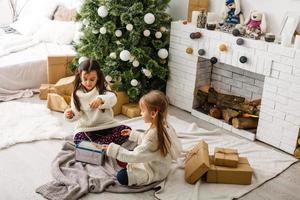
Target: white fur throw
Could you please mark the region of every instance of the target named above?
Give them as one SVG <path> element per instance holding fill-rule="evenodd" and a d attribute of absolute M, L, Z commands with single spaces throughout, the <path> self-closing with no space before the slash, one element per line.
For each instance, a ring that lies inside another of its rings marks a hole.
<path fill-rule="evenodd" d="M 40 140 L 54 138 L 60 139 L 65 137 L 71 134 L 66 131 L 64 131 L 63 127 L 62 120 L 57 119 L 50 110 L 48 110 L 44 104 L 37 104 L 25 103 L 10 101 L 12 102 L 4 102 L 0 103 L 0 112 L 1 116 L 0 125 L 0 149 L 5 148 L 17 143 L 24 142 L 28 142 L 36 140 Z"/>

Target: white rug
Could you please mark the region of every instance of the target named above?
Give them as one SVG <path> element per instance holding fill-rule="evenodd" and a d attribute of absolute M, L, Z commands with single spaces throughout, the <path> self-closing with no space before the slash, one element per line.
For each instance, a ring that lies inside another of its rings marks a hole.
<path fill-rule="evenodd" d="M 252 179 L 252 184 L 250 185 L 214 184 L 206 183 L 200 180 L 194 185 L 187 184 L 184 179 L 184 169 L 180 167 L 175 168 L 165 183 L 164 190 L 155 195 L 161 199 L 173 199 L 208 200 L 212 199 L 217 200 L 227 200 L 240 197 L 261 185 L 263 183 L 279 174 L 293 163 L 298 160 L 289 155 L 258 144 L 245 139 L 239 138 L 226 134 L 222 134 L 220 130 L 216 132 L 212 131 L 208 131 L 197 127 L 195 123 L 190 124 L 175 117 L 169 117 L 169 121 L 174 127 L 182 141 L 184 150 L 190 150 L 199 140 L 204 139 L 209 145 L 209 151 L 212 156 L 215 147 L 229 147 L 238 149 L 240 156 L 247 157 L 254 171 Z M 146 127 L 140 119 L 127 121 L 127 124 L 134 128 L 138 128 L 145 129 Z"/>
<path fill-rule="evenodd" d="M 49 109 L 47 109 L 45 105 L 39 104 L 24 103 L 11 101 L 12 102 L 0 102 L 0 149 L 8 147 L 17 143 L 24 142 L 28 142 L 36 140 L 41 140 L 54 138 L 61 139 L 71 133 L 69 133 L 63 129 L 62 123 L 55 117 L 53 115 Z"/>

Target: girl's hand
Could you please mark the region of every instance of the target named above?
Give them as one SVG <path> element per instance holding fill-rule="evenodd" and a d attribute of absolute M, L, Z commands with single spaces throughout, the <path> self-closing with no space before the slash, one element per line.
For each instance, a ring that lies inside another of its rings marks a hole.
<path fill-rule="evenodd" d="M 131 129 L 124 129 L 121 131 L 121 135 L 124 136 L 129 136 L 131 132 Z"/>
<path fill-rule="evenodd" d="M 97 98 L 93 100 L 90 104 L 90 108 L 95 109 L 99 107 L 100 105 L 104 103 L 102 99 L 98 97 Z"/>
<path fill-rule="evenodd" d="M 75 114 L 74 113 L 73 111 L 69 109 L 69 111 L 68 109 L 65 113 L 66 118 L 71 119 L 73 118 Z"/>
<path fill-rule="evenodd" d="M 107 150 L 108 149 L 108 145 L 106 144 L 105 144 L 100 145 L 102 146 L 102 150 Z"/>

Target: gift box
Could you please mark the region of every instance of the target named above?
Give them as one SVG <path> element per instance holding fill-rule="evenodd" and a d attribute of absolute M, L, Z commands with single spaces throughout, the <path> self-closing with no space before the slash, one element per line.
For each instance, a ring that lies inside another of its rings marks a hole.
<path fill-rule="evenodd" d="M 219 166 L 236 167 L 238 167 L 237 166 L 239 162 L 238 151 L 235 149 L 224 148 L 220 148 L 216 147 L 215 149 L 214 156 L 214 164 Z"/>
<path fill-rule="evenodd" d="M 72 93 L 74 89 L 74 86 L 75 76 L 68 76 L 70 77 L 61 78 L 54 86 L 56 89 L 58 94 L 63 95 L 71 96 Z"/>
<path fill-rule="evenodd" d="M 214 163 L 214 159 L 211 155 L 210 160 L 210 166 L 206 176 L 206 181 L 210 183 L 215 183 L 236 184 L 247 185 L 251 184 L 252 177 L 253 171 L 246 157 L 240 157 L 239 160 L 238 164 L 236 168 L 220 166 L 215 165 Z"/>
<path fill-rule="evenodd" d="M 71 56 L 65 55 L 67 56 L 48 56 L 47 65 L 47 71 L 48 83 L 50 84 L 54 84 L 62 78 L 73 75 L 73 72 L 69 69 L 69 65 L 72 61 L 75 56 Z"/>
<path fill-rule="evenodd" d="M 60 112 L 64 112 L 68 107 L 68 105 L 64 98 L 58 94 L 54 93 L 49 93 L 47 97 L 47 107 L 52 110 Z"/>
<path fill-rule="evenodd" d="M 114 115 L 117 115 L 121 113 L 122 111 L 122 107 L 124 104 L 128 104 L 129 102 L 129 98 L 126 92 L 124 91 L 117 91 L 116 93 L 115 91 L 117 98 L 117 102 L 113 107 L 113 108 Z"/>
<path fill-rule="evenodd" d="M 141 112 L 138 104 L 134 103 L 130 103 L 128 104 L 122 105 L 122 114 L 126 115 L 127 117 L 131 118 L 135 117 L 140 116 L 140 112 Z"/>
<path fill-rule="evenodd" d="M 208 145 L 205 141 L 201 140 L 191 151 L 189 151 L 186 157 L 185 164 L 185 179 L 187 183 L 193 184 L 202 176 L 209 170 L 210 163 L 209 158 L 208 149 Z"/>
<path fill-rule="evenodd" d="M 80 143 L 76 145 L 75 154 L 75 160 L 78 161 L 86 163 L 98 165 L 102 165 L 104 164 L 105 152 L 106 151 L 102 150 L 101 145 L 93 142 L 85 141 L 81 141 Z"/>
<path fill-rule="evenodd" d="M 56 87 L 55 89 L 54 84 L 41 84 L 40 88 L 39 89 L 39 98 L 42 100 L 46 100 L 48 95 L 48 93 L 56 93 Z"/>

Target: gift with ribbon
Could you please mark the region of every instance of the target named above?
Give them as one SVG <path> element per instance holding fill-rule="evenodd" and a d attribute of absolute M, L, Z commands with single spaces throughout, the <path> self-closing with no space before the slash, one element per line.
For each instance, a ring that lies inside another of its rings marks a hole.
<path fill-rule="evenodd" d="M 206 175 L 206 181 L 209 183 L 215 183 L 232 184 L 236 184 L 247 185 L 251 184 L 253 171 L 249 163 L 247 158 L 243 157 L 239 157 L 239 159 L 238 164 L 236 168 L 222 166 L 218 166 L 214 164 L 214 160 L 212 156 L 210 158 L 210 167 Z"/>
<path fill-rule="evenodd" d="M 239 163 L 239 159 L 238 152 L 236 149 L 222 148 L 217 147 L 215 148 L 214 157 L 214 165 L 220 166 L 233 167 L 237 167 L 238 163 Z"/>
<path fill-rule="evenodd" d="M 205 141 L 201 140 L 194 148 L 187 153 L 185 163 L 185 179 L 187 183 L 193 184 L 205 174 L 208 170 L 210 165 L 209 162 L 208 145 Z"/>

